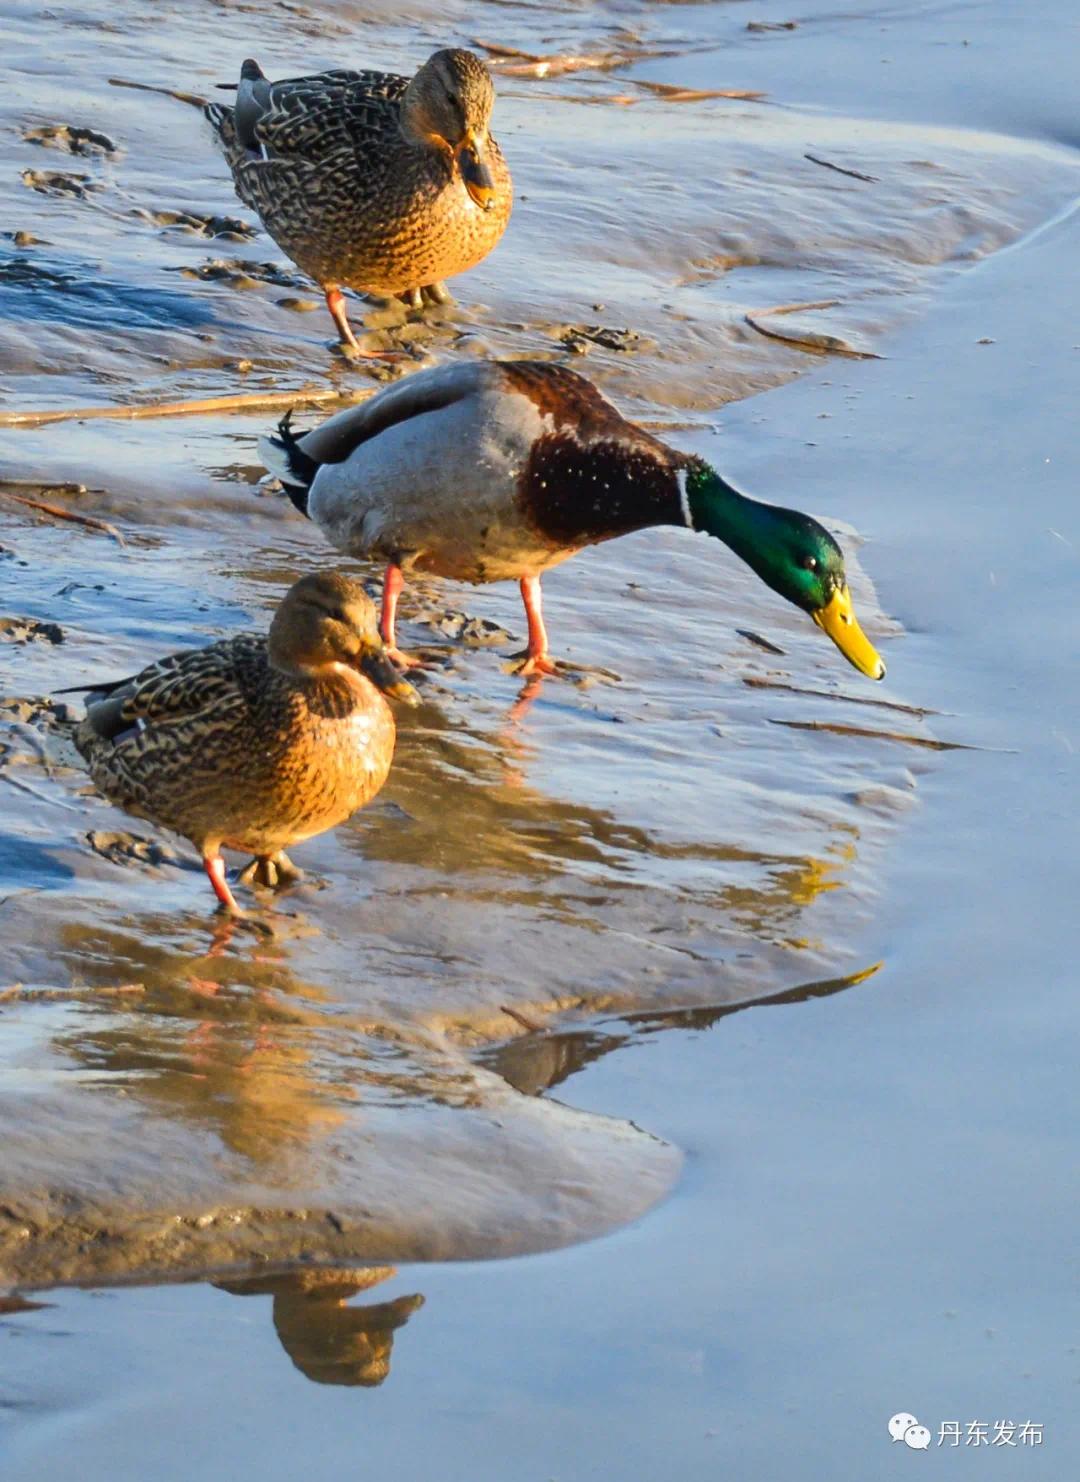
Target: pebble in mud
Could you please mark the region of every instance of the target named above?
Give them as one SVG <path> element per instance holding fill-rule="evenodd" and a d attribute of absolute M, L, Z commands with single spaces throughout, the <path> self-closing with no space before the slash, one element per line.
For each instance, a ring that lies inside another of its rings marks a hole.
<path fill-rule="evenodd" d="M 0 696 L 0 719 L 7 723 L 20 723 L 43 727 L 47 729 L 57 729 L 74 723 L 75 711 L 71 705 L 44 697 Z"/>
<path fill-rule="evenodd" d="M 55 171 L 43 171 L 27 169 L 21 172 L 21 178 L 24 184 L 39 193 L 55 196 L 65 196 L 77 199 L 86 199 L 90 193 L 99 191 L 104 187 L 87 175 Z"/>
<path fill-rule="evenodd" d="M 64 124 L 53 124 L 29 128 L 23 131 L 23 140 L 45 147 L 55 148 L 72 155 L 116 156 L 120 147 L 108 136 L 90 128 Z"/>
<path fill-rule="evenodd" d="M 253 240 L 257 234 L 255 228 L 238 218 L 218 214 L 206 216 L 180 210 L 167 210 L 153 211 L 139 206 L 130 213 L 133 217 L 164 228 L 174 228 L 198 236 L 243 242 Z"/>
<path fill-rule="evenodd" d="M 894 813 L 906 811 L 915 804 L 916 798 L 910 790 L 905 790 L 884 783 L 868 787 L 850 794 L 851 801 L 858 806 L 884 813 Z"/>
<path fill-rule="evenodd" d="M 62 628 L 56 623 L 39 621 L 34 619 L 15 617 L 0 617 L 0 642 L 20 643 L 45 642 L 58 645 L 64 642 L 64 634 Z"/>
<path fill-rule="evenodd" d="M 91 830 L 86 835 L 86 840 L 94 852 L 116 864 L 142 863 L 157 867 L 164 865 L 176 865 L 180 863 L 180 856 L 167 844 L 124 831 L 111 831 Z"/>
<path fill-rule="evenodd" d="M 513 641 L 511 633 L 490 620 L 470 616 L 463 612 L 447 610 L 441 611 L 423 610 L 413 614 L 413 620 L 430 628 L 443 636 L 471 646 L 501 645 Z"/>
<path fill-rule="evenodd" d="M 300 286 L 300 280 L 284 271 L 276 264 L 238 259 L 213 259 L 195 266 L 186 264 L 167 269 L 193 279 L 225 282 L 236 288 L 250 289 L 262 283 L 291 288 Z"/>
<path fill-rule="evenodd" d="M 555 337 L 572 353 L 587 354 L 593 345 L 621 352 L 631 352 L 641 350 L 652 342 L 643 341 L 642 336 L 628 328 L 614 328 L 598 325 L 568 325 L 555 330 Z"/>

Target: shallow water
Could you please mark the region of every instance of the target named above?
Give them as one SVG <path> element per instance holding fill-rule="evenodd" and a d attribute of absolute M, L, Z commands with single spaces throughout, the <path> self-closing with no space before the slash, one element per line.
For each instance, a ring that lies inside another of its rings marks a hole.
<path fill-rule="evenodd" d="M 505 1253 L 592 1234 L 640 1212 L 671 1184 L 679 1156 L 646 1136 L 537 1109 L 476 1068 L 472 1049 L 521 1033 L 521 1022 L 738 1002 L 862 972 L 850 935 L 872 904 L 879 853 L 936 754 L 922 745 L 800 730 L 824 722 L 934 739 L 932 719 L 892 708 L 903 692 L 869 693 L 807 626 L 710 542 L 654 530 L 583 558 L 548 580 L 550 620 L 561 652 L 622 679 L 516 689 L 498 662 L 521 623 L 515 592 L 414 588 L 405 614 L 444 657 L 417 716 L 403 718 L 396 771 L 375 807 L 304 851 L 304 863 L 330 889 L 300 888 L 280 908 L 275 946 L 213 932 L 183 850 L 156 864 L 122 851 L 130 823 L 91 794 L 48 715 L 16 734 L 12 800 L 10 889 L 35 888 L 32 919 L 11 948 L 10 981 L 75 993 L 74 1003 L 29 994 L 8 1009 L 20 1070 L 4 1177 L 11 1269 L 61 1277 L 230 1265 L 253 1252 L 368 1255 L 380 1259 Z M 843 332 L 865 341 L 915 309 L 937 274 L 991 251 L 1062 198 L 1076 166 L 1064 151 L 981 138 L 947 143 L 919 130 L 859 130 L 875 168 L 889 170 L 871 219 L 843 178 L 801 160 L 807 118 L 777 105 L 620 103 L 613 75 L 505 85 L 498 116 L 524 198 L 500 252 L 465 280 L 448 326 L 406 325 L 426 354 L 564 352 L 557 336 L 588 312 L 634 328 L 631 351 L 592 350 L 588 368 L 656 418 L 695 412 L 678 437 L 721 458 L 709 418 L 725 400 L 789 378 L 817 358 L 750 328 L 744 310 L 845 290 Z M 162 57 L 160 32 L 136 24 L 121 36 L 93 12 L 59 24 L 76 77 L 64 108 L 116 142 L 115 156 L 75 160 L 91 177 L 78 198 L 14 185 L 11 208 L 36 243 L 10 249 L 5 390 L 12 407 L 164 398 L 364 376 L 326 350 L 326 318 L 283 310 L 278 286 L 190 275 L 209 255 L 205 238 L 146 215 L 180 210 L 243 234 L 200 118 L 183 104 L 107 86 L 100 73 L 212 88 L 207 39 L 229 56 L 215 7 Z M 140 664 L 160 650 L 264 618 L 294 572 L 334 558 L 281 499 L 259 487 L 253 443 L 270 414 L 119 424 L 84 421 L 8 433 L 8 470 L 90 487 L 73 505 L 114 522 L 128 542 L 13 517 L 12 591 L 19 617 L 59 622 L 65 641 L 12 644 L 7 688 L 20 697 Z M 857 533 L 845 526 L 858 604 L 886 649 L 898 635 L 856 564 Z M 462 1178 L 488 1141 L 495 1111 L 509 1169 L 499 1187 Z M 14 116 L 21 133 L 48 124 L 55 84 L 44 70 Z M 494 623 L 492 647 L 453 643 L 461 603 Z M 724 151 L 695 180 L 686 176 L 686 151 L 723 128 Z M 40 16 L 16 10 L 17 59 L 41 57 Z M 642 26 L 652 49 L 701 50 L 660 16 Z M 72 1120 L 95 1127 L 108 1175 L 66 1136 Z M 292 13 L 265 8 L 267 52 Z M 842 121 L 814 119 L 817 145 L 832 148 Z M 239 259 L 266 260 L 262 239 L 227 245 Z M 184 1228 L 164 1243 L 153 1220 L 180 1212 Z M 21 148 L 34 167 L 57 152 L 29 139 Z"/>
<path fill-rule="evenodd" d="M 134 1443 L 164 1476 L 224 1470 L 232 1417 L 261 1396 L 243 1453 L 268 1477 L 284 1413 L 291 1434 L 319 1438 L 324 1470 L 351 1463 L 356 1412 L 301 1376 L 386 1375 L 362 1443 L 370 1464 L 402 1462 L 398 1446 L 419 1407 L 436 1408 L 429 1441 L 410 1438 L 409 1470 L 498 1476 L 528 1436 L 536 1475 L 865 1475 L 884 1470 L 884 1422 L 898 1408 L 972 1420 L 987 1404 L 1056 1422 L 1054 1476 L 1067 1450 L 1067 1388 L 1075 1370 L 1053 1277 L 1068 1256 L 1069 1159 L 1045 1130 L 1059 1116 L 1076 1017 L 1013 889 L 994 898 L 998 936 L 981 919 L 973 885 L 1032 827 L 1023 798 L 1029 768 L 997 753 L 938 753 L 906 742 L 771 724 L 824 723 L 1029 751 L 1037 688 L 999 683 L 1001 615 L 973 598 L 971 572 L 1028 593 L 1040 572 L 1039 613 L 1059 611 L 1070 573 L 1060 549 L 1016 539 L 1013 474 L 1061 423 L 1015 404 L 997 337 L 1018 365 L 1045 362 L 1022 266 L 1028 245 L 964 278 L 959 271 L 1060 211 L 1077 190 L 1061 132 L 1036 126 L 1044 98 L 1012 136 L 956 125 L 953 92 L 929 86 L 881 118 L 870 86 L 815 94 L 821 63 L 889 25 L 892 51 L 960 48 L 964 25 L 1008 20 L 987 6 L 804 19 L 796 32 L 752 37 L 744 5 L 623 11 L 606 17 L 495 8 L 461 32 L 540 51 L 631 26 L 678 55 L 602 76 L 501 84 L 498 128 L 523 195 L 505 244 L 456 285 L 463 340 L 434 339 L 433 353 L 557 352 L 559 326 L 595 321 L 638 330 L 633 353 L 591 351 L 585 366 L 631 409 L 694 424 L 673 434 L 765 496 L 801 504 L 874 537 L 861 563 L 887 582 L 883 605 L 860 569 L 854 590 L 890 666 L 888 687 L 869 687 L 709 542 L 654 531 L 600 550 L 555 573 L 547 586 L 561 652 L 620 672 L 616 685 L 549 684 L 517 705 L 497 648 L 450 647 L 426 705 L 403 724 L 396 772 L 381 799 L 348 828 L 302 851 L 329 888 L 290 895 L 273 948 L 214 940 L 205 887 L 193 870 L 111 861 L 87 847 L 86 832 L 130 829 L 67 768 L 63 738 L 45 724 L 16 729 L 5 777 L 6 978 L 29 986 L 3 1005 L 5 1262 L 26 1284 L 134 1271 L 243 1266 L 254 1252 L 357 1260 L 475 1257 L 563 1245 L 631 1219 L 691 1155 L 676 1198 L 643 1224 L 600 1245 L 498 1266 L 417 1268 L 343 1310 L 335 1299 L 168 1288 L 113 1296 L 63 1294 L 4 1325 L 21 1353 L 11 1399 L 25 1475 L 45 1476 L 78 1434 L 90 1475 L 142 1413 L 154 1433 Z M 165 276 L 218 247 L 117 214 L 106 199 L 238 215 L 220 165 L 180 104 L 106 88 L 107 71 L 204 90 L 255 48 L 266 64 L 296 65 L 288 15 L 261 7 L 258 48 L 243 43 L 246 16 L 214 7 L 180 27 L 102 31 L 93 11 L 65 14 L 66 118 L 124 138 L 127 152 L 88 201 L 56 201 L 15 183 L 5 206 L 50 247 L 12 248 L 1 330 L 7 405 L 83 404 L 234 390 L 240 356 L 280 385 L 361 373 L 330 358 L 320 317 L 282 310 L 276 290 Z M 169 646 L 260 620 L 296 570 L 330 559 L 272 494 L 259 495 L 252 442 L 269 418 L 77 425 L 5 433 L 0 474 L 82 481 L 128 548 L 2 512 L 7 611 L 61 624 L 66 641 L 6 645 L 4 690 L 15 697 L 118 671 Z M 883 365 L 812 356 L 754 333 L 745 310 L 836 293 L 845 302 L 821 325 L 891 359 Z M 520 632 L 513 593 L 432 588 L 414 594 L 410 640 L 446 642 L 429 614 L 466 608 Z M 7 98 L 7 122 L 62 121 L 30 8 L 7 7 L 41 91 Z M 638 80 L 768 88 L 771 102 L 616 103 Z M 1014 422 L 981 486 L 994 488 L 994 527 L 964 524 L 969 465 L 995 429 L 995 399 Z M 365 56 L 422 56 L 434 31 L 379 23 Z M 170 1416 L 211 1407 L 204 1453 L 182 1450 Z M 1066 503 L 1040 467 L 1040 519 L 1070 541 Z M 998 1104 L 1009 1041 L 1039 1078 Z M 1027 1010 L 1011 991 L 1018 949 L 1045 988 Z M 718 407 L 810 370 L 800 387 L 741 403 L 713 430 Z M 880 177 L 872 187 L 802 161 L 806 150 Z M 340 1316 L 422 1290 L 425 1309 Z M 17 145 L 19 169 L 54 167 L 36 146 Z M 1069 248 L 1044 249 L 1037 271 L 1050 282 Z M 304 58 L 338 60 L 328 37 L 307 40 Z M 855 1432 L 838 1452 L 814 1418 Z M 555 1032 L 525 1036 L 505 1004 Z M 755 631 L 786 651 L 771 657 L 737 633 Z M 271 260 L 264 238 L 226 254 Z M 920 717 L 866 700 L 954 712 Z M 1009 798 L 986 823 L 976 799 Z"/>

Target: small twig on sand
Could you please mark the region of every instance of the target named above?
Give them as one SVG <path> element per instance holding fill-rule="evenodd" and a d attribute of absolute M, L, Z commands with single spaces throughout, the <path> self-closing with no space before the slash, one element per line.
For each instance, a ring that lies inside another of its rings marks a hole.
<path fill-rule="evenodd" d="M 779 690 L 810 697 L 822 698 L 867 706 L 889 709 L 922 718 L 928 715 L 941 715 L 940 711 L 887 700 L 860 697 L 837 691 L 822 691 L 751 675 L 743 675 L 743 683 L 749 687 L 767 689 Z"/>
<path fill-rule="evenodd" d="M 814 331 L 803 332 L 795 335 L 784 334 L 760 322 L 768 316 L 780 316 L 803 311 L 814 311 L 836 307 L 840 301 L 830 300 L 790 304 L 748 311 L 744 315 L 744 321 L 762 335 L 796 347 L 861 359 L 877 359 L 882 357 L 870 351 L 859 350 L 838 336 Z"/>
<path fill-rule="evenodd" d="M 829 732 L 837 735 L 894 741 L 919 747 L 939 751 L 963 750 L 982 751 L 998 748 L 986 748 L 964 743 L 957 743 L 913 736 L 909 734 L 817 721 L 799 721 L 783 720 L 769 717 L 770 723 L 794 729 Z"/>
<path fill-rule="evenodd" d="M 0 491 L 28 491 L 40 496 L 46 494 L 84 495 L 90 492 L 85 484 L 73 482 L 44 481 L 39 479 L 20 479 L 0 478 Z"/>
<path fill-rule="evenodd" d="M 774 655 L 785 656 L 787 652 L 769 640 L 751 630 L 737 629 L 737 634 L 767 652 Z"/>
<path fill-rule="evenodd" d="M 375 394 L 375 388 L 344 391 L 333 388 L 307 388 L 289 391 L 241 394 L 173 402 L 161 402 L 119 406 L 98 406 L 52 410 L 0 412 L 0 427 L 41 426 L 68 420 L 112 419 L 129 420 L 209 414 L 237 411 L 258 411 L 337 402 L 349 404 L 364 400 Z"/>
<path fill-rule="evenodd" d="M 767 94 L 750 90 L 730 89 L 701 90 L 649 83 L 639 79 L 632 79 L 634 86 L 652 91 L 664 101 L 678 103 L 720 98 L 750 101 L 759 101 L 766 98 Z M 572 100 L 577 102 L 600 103 L 622 106 L 633 106 L 645 100 L 640 94 L 617 94 L 592 97 L 580 97 Z"/>
<path fill-rule="evenodd" d="M 586 55 L 574 55 L 569 54 L 539 57 L 531 61 L 494 61 L 491 68 L 501 76 L 525 78 L 546 79 L 588 70 L 607 71 L 629 65 L 634 58 L 622 56 Z"/>
<path fill-rule="evenodd" d="M 205 107 L 208 100 L 200 95 L 184 92 L 124 79 L 109 77 L 108 84 L 117 87 L 149 92 L 168 97 L 185 104 L 200 108 Z"/>
<path fill-rule="evenodd" d="M 126 544 L 123 535 L 116 527 L 105 521 L 65 509 L 61 506 L 14 493 L 9 489 L 0 487 L 0 497 L 45 514 L 51 518 L 74 523 L 107 534 L 123 548 Z"/>
<path fill-rule="evenodd" d="M 855 179 L 869 183 L 878 183 L 878 178 L 862 172 L 841 166 L 807 152 L 803 157 L 808 161 Z"/>
<path fill-rule="evenodd" d="M 544 79 L 586 70 L 607 71 L 622 68 L 642 59 L 673 55 L 673 53 L 641 47 L 582 54 L 568 53 L 538 54 L 474 38 L 474 45 L 487 52 L 492 59 L 488 64 L 498 75 L 516 77 Z"/>
<path fill-rule="evenodd" d="M 494 56 L 523 59 L 533 61 L 538 60 L 538 54 L 533 53 L 496 43 L 491 43 L 478 38 L 473 38 L 472 44 Z"/>
<path fill-rule="evenodd" d="M 841 301 L 833 299 L 834 300 L 797 302 L 751 311 L 760 316 L 771 315 L 781 316 L 799 311 L 807 311 L 822 310 L 837 307 Z"/>
<path fill-rule="evenodd" d="M 544 1032 L 544 1026 L 511 1006 L 503 1004 L 501 1010 L 529 1032 L 536 1033 Z"/>
<path fill-rule="evenodd" d="M 755 101 L 763 98 L 767 95 L 762 91 L 741 89 L 700 89 L 638 79 L 634 79 L 634 85 L 651 92 L 666 101 L 677 102 L 695 101 L 720 98 Z"/>
<path fill-rule="evenodd" d="M 0 1002 L 66 1001 L 140 994 L 146 992 L 145 985 L 140 983 L 79 989 L 71 988 L 28 988 L 21 984 L 15 984 L 0 991 Z"/>

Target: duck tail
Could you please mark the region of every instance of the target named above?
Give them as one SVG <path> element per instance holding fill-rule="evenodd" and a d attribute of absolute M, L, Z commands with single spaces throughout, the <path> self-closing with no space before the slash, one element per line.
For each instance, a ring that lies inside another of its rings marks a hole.
<path fill-rule="evenodd" d="M 320 465 L 303 451 L 300 438 L 291 431 L 291 409 L 278 424 L 278 435 L 260 437 L 258 444 L 259 455 L 265 467 L 280 480 L 289 498 L 298 511 L 307 517 L 309 490 Z"/>
<path fill-rule="evenodd" d="M 203 107 L 204 117 L 208 120 L 215 132 L 220 135 L 224 130 L 232 128 L 233 109 L 226 105 L 208 101 Z"/>
<path fill-rule="evenodd" d="M 220 103 L 208 102 L 203 105 L 203 113 L 218 134 L 235 137 L 245 148 L 265 157 L 255 136 L 254 127 L 260 113 L 269 101 L 271 84 L 256 61 L 249 58 L 242 63 L 239 83 L 235 85 L 236 97 L 236 108 Z M 219 87 L 233 87 L 234 85 L 218 84 Z"/>

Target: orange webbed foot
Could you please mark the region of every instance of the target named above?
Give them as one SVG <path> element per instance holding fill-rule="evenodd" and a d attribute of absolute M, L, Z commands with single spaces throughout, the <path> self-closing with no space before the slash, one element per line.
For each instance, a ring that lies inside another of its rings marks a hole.
<path fill-rule="evenodd" d="M 547 652 L 533 654 L 526 650 L 512 656 L 503 667 L 504 672 L 523 677 L 538 675 L 558 675 L 563 667 Z"/>

